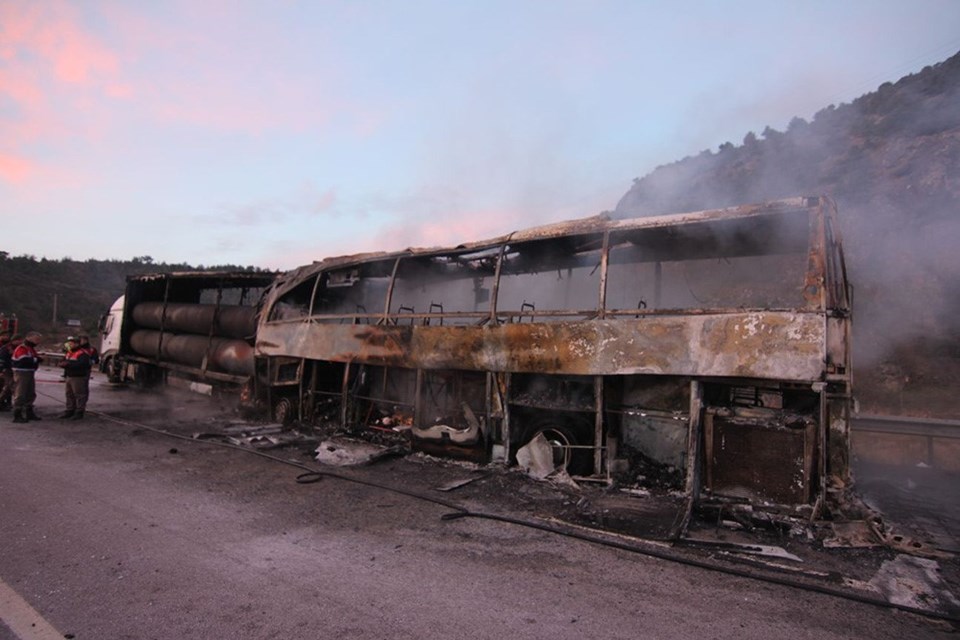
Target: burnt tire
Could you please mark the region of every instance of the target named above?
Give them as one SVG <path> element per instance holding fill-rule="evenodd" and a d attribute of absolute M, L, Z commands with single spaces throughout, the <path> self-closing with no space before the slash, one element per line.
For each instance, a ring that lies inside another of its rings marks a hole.
<path fill-rule="evenodd" d="M 553 450 L 555 468 L 563 466 L 570 475 L 582 475 L 589 474 L 592 469 L 592 453 L 590 449 L 573 448 L 591 444 L 585 437 L 586 424 L 580 424 L 559 420 L 546 420 L 535 425 L 526 431 L 523 443 L 527 444 L 539 434 L 543 435 Z"/>
<path fill-rule="evenodd" d="M 277 400 L 274 405 L 272 415 L 274 421 L 286 426 L 292 423 L 296 417 L 296 408 L 292 399 L 284 397 Z"/>

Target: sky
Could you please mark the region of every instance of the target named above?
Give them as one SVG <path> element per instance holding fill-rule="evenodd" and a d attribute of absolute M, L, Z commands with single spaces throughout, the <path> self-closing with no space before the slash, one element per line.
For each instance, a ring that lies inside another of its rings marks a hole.
<path fill-rule="evenodd" d="M 157 262 L 291 269 L 329 256 L 419 246 L 453 245 L 612 209 L 636 179 L 664 165 L 770 127 L 783 131 L 794 116 L 809 119 L 827 104 L 842 104 L 960 51 L 960 3 L 956 0 L 657 1 L 649 0 L 401 0 L 387 1 L 205 0 L 0 0 L 0 252 L 56 259 L 123 259 L 148 256 Z"/>

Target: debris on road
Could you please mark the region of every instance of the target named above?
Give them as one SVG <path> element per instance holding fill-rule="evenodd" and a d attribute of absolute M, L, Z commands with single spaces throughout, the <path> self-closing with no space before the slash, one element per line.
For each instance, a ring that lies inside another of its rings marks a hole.
<path fill-rule="evenodd" d="M 402 455 L 406 452 L 404 448 L 395 446 L 388 447 L 354 439 L 341 437 L 322 441 L 317 448 L 315 458 L 318 462 L 335 466 L 352 466 L 368 464 L 387 457 Z"/>
<path fill-rule="evenodd" d="M 462 478 L 451 481 L 439 486 L 434 487 L 434 490 L 444 492 L 449 492 L 490 476 L 492 473 L 486 473 L 466 478 Z"/>
<path fill-rule="evenodd" d="M 960 614 L 960 602 L 947 587 L 939 575 L 940 569 L 938 561 L 905 555 L 899 555 L 893 560 L 884 562 L 875 576 L 870 580 L 869 585 L 881 593 L 891 603 L 933 611 L 949 611 Z"/>
<path fill-rule="evenodd" d="M 823 539 L 823 547 L 828 548 L 870 548 L 880 546 L 882 536 L 877 530 L 874 523 L 864 520 L 856 521 L 834 522 L 829 525 L 834 536 Z"/>
<path fill-rule="evenodd" d="M 683 545 L 721 550 L 730 553 L 739 553 L 788 560 L 795 562 L 804 562 L 801 558 L 781 547 L 772 545 L 728 542 L 713 540 L 700 540 L 687 538 L 678 542 Z"/>
<path fill-rule="evenodd" d="M 234 422 L 205 432 L 197 432 L 192 435 L 193 439 L 200 440 L 218 440 L 239 446 L 245 446 L 260 449 L 276 448 L 292 444 L 301 443 L 311 439 L 308 435 L 278 423 L 272 423 L 261 425 L 252 424 L 247 422 Z"/>
<path fill-rule="evenodd" d="M 555 468 L 553 449 L 542 433 L 538 433 L 530 442 L 519 449 L 516 455 L 518 467 L 534 478 L 542 480 L 554 472 Z"/>

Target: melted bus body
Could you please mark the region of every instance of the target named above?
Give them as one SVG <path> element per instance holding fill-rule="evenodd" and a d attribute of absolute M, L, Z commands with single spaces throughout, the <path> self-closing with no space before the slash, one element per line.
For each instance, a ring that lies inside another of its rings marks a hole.
<path fill-rule="evenodd" d="M 416 448 L 483 461 L 513 461 L 517 449 L 542 432 L 559 463 L 576 475 L 600 480 L 650 464 L 676 471 L 675 485 L 696 497 L 811 507 L 848 479 L 848 419 L 851 399 L 850 306 L 840 240 L 835 228 L 833 203 L 826 198 L 798 198 L 755 205 L 666 216 L 615 220 L 600 216 L 521 231 L 495 239 L 452 247 L 330 258 L 285 274 L 266 292 L 256 338 L 256 387 L 281 417 L 359 427 L 407 427 Z"/>

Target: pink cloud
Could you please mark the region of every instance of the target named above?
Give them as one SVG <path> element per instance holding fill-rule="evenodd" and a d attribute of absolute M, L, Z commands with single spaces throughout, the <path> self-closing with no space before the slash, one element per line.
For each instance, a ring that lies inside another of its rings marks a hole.
<path fill-rule="evenodd" d="M 336 128 L 367 136 L 381 125 L 384 116 L 354 103 L 342 88 L 350 71 L 332 51 L 324 51 L 324 32 L 316 32 L 308 62 L 298 42 L 277 22 L 262 19 L 262 10 L 238 8 L 235 3 L 219 0 L 170 0 L 162 20 L 136 3 L 120 3 L 110 8 L 109 19 L 115 32 L 122 35 L 128 66 L 125 83 L 142 108 L 142 113 L 158 121 L 159 126 L 183 124 L 212 131 L 258 135 L 273 131 L 301 133 Z"/>
<path fill-rule="evenodd" d="M 136 85 L 136 91 L 154 118 L 173 124 L 182 123 L 214 131 L 240 132 L 255 135 L 274 131 L 303 133 L 328 127 L 337 114 L 349 114 L 353 122 L 352 111 L 337 91 L 320 77 L 308 78 L 300 77 L 294 72 L 279 72 L 263 60 L 244 58 L 255 54 L 218 51 L 211 45 L 204 43 L 188 46 L 169 57 L 168 67 L 159 70 L 150 77 L 150 82 Z M 184 78 L 182 68 L 191 68 L 189 77 Z"/>
<path fill-rule="evenodd" d="M 416 221 L 404 221 L 385 228 L 373 236 L 372 244 L 379 245 L 370 249 L 398 249 L 410 247 L 453 246 L 462 243 L 478 241 L 504 234 L 514 230 L 512 222 L 520 218 L 515 212 L 499 211 L 476 211 L 461 213 L 457 217 Z"/>
<path fill-rule="evenodd" d="M 98 76 L 115 74 L 118 67 L 116 55 L 89 33 L 82 28 L 80 15 L 73 5 L 62 1 L 48 4 L 21 4 L 11 3 L 0 6 L 0 38 L 4 43 L 2 52 L 5 59 L 12 60 L 20 53 L 34 56 L 52 69 L 56 78 L 62 82 L 73 84 L 86 84 Z"/>
<path fill-rule="evenodd" d="M 97 75 L 109 77 L 116 73 L 118 66 L 116 56 L 77 28 L 74 24 L 64 22 L 54 26 L 51 34 L 50 53 L 58 78 L 65 82 L 76 84 L 85 84 Z"/>
<path fill-rule="evenodd" d="M 0 97 L 8 106 L 0 119 L 0 137 L 6 148 L 0 160 L 0 177 L 7 181 L 19 183 L 35 180 L 76 183 L 82 170 L 37 161 L 32 155 L 37 148 L 54 146 L 76 139 L 95 140 L 109 127 L 111 120 L 109 104 L 102 101 L 103 97 L 126 97 L 132 92 L 122 80 L 118 55 L 84 21 L 84 12 L 74 4 L 55 0 L 51 2 L 0 2 L 0 58 L 4 63 L 0 70 Z"/>
<path fill-rule="evenodd" d="M 117 83 L 106 86 L 106 91 L 107 95 L 113 98 L 120 99 L 127 99 L 132 98 L 135 94 L 133 86 L 128 83 Z"/>
<path fill-rule="evenodd" d="M 35 168 L 32 162 L 23 158 L 10 155 L 0 154 L 0 180 L 12 183 L 22 183 L 34 172 Z"/>
<path fill-rule="evenodd" d="M 211 131 L 260 135 L 273 131 L 305 133 L 344 129 L 368 137 L 382 126 L 384 114 L 355 105 L 338 86 L 349 73 L 330 56 L 319 54 L 309 67 L 279 69 L 271 60 L 277 57 L 295 59 L 301 54 L 280 28 L 260 21 L 255 12 L 237 11 L 232 3 L 215 1 L 200 3 L 173 0 L 163 12 L 131 3 L 99 4 L 87 8 L 61 0 L 40 3 L 0 1 L 0 61 L 0 96 L 13 99 L 15 118 L 0 118 L 0 138 L 17 146 L 64 135 L 96 140 L 116 126 L 116 102 L 124 102 L 130 117 L 153 120 L 154 126 L 185 125 Z M 255 43 L 249 40 L 252 29 L 258 33 Z"/>
<path fill-rule="evenodd" d="M 21 69 L 0 69 L 0 94 L 7 96 L 22 108 L 26 110 L 37 109 L 43 101 L 43 93 L 39 87 L 35 76 Z"/>
<path fill-rule="evenodd" d="M 329 257 L 379 251 L 391 252 L 413 247 L 452 247 L 462 243 L 480 241 L 504 235 L 522 227 L 515 222 L 522 217 L 514 211 L 502 210 L 477 210 L 441 218 L 433 217 L 421 220 L 404 219 L 383 227 L 368 235 L 356 233 L 347 240 L 339 236 L 331 236 L 327 242 L 319 243 L 313 238 L 298 247 L 285 241 L 281 246 L 274 246 L 264 253 L 260 267 L 290 269 Z"/>

